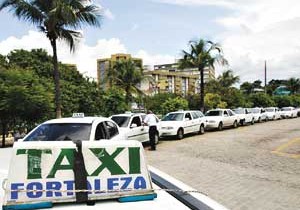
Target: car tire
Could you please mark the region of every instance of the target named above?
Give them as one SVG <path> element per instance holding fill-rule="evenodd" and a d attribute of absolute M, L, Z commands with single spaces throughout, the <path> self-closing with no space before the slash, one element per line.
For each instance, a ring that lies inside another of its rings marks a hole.
<path fill-rule="evenodd" d="M 251 123 L 252 126 L 254 123 L 254 118 L 252 118 Z"/>
<path fill-rule="evenodd" d="M 156 146 L 159 142 L 159 134 L 157 132 L 155 135 L 155 144 Z"/>
<path fill-rule="evenodd" d="M 258 121 L 259 124 L 261 122 L 261 118 L 259 116 Z"/>
<path fill-rule="evenodd" d="M 179 140 L 183 139 L 184 133 L 182 128 L 180 128 L 177 132 L 177 139 Z"/>
<path fill-rule="evenodd" d="M 233 124 L 233 128 L 237 128 L 238 126 L 238 124 L 236 120 L 235 120 Z"/>
<path fill-rule="evenodd" d="M 220 121 L 217 129 L 220 131 L 223 130 L 223 123 L 221 122 Z"/>
<path fill-rule="evenodd" d="M 203 134 L 205 133 L 205 128 L 203 124 L 201 124 L 199 128 L 199 130 L 198 134 L 202 135 Z"/>

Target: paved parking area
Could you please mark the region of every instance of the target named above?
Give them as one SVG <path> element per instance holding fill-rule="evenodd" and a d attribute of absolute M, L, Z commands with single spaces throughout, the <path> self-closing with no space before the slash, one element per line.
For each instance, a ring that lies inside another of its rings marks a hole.
<path fill-rule="evenodd" d="M 226 129 L 220 132 L 216 131 L 211 131 L 207 132 L 203 135 L 191 135 L 181 140 L 163 140 L 157 147 L 157 151 L 146 151 L 148 163 L 186 183 L 209 196 L 230 209 L 237 210 L 296 210 L 300 208 L 300 118 L 296 118 L 262 123 L 240 127 L 236 129 Z"/>

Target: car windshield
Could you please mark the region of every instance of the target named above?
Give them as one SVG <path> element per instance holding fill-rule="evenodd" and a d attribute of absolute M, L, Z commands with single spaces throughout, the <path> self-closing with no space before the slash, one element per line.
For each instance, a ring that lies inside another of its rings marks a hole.
<path fill-rule="evenodd" d="M 25 137 L 24 141 L 61 141 L 80 140 L 89 140 L 91 129 L 91 124 L 83 123 L 59 123 L 53 124 L 55 123 L 51 124 L 45 124 L 41 125 L 35 130 L 29 136 Z"/>
<path fill-rule="evenodd" d="M 244 109 L 233 109 L 233 111 L 237 114 L 245 114 L 245 113 Z"/>
<path fill-rule="evenodd" d="M 264 110 L 266 110 L 266 112 L 274 112 L 275 111 L 274 108 L 268 108 Z"/>
<path fill-rule="evenodd" d="M 254 113 L 260 113 L 260 110 L 258 109 L 252 109 L 251 112 Z"/>
<path fill-rule="evenodd" d="M 216 110 L 212 110 L 214 111 L 209 111 L 204 115 L 207 116 L 222 116 L 222 111 Z"/>
<path fill-rule="evenodd" d="M 130 119 L 130 117 L 126 116 L 113 116 L 111 119 L 116 123 L 117 123 L 119 127 L 127 127 L 129 123 Z"/>
<path fill-rule="evenodd" d="M 284 107 L 286 108 L 283 108 L 280 110 L 285 111 L 291 111 L 292 109 L 288 107 Z"/>
<path fill-rule="evenodd" d="M 182 121 L 183 119 L 184 114 L 182 113 L 169 113 L 171 114 L 167 114 L 162 120 L 163 121 Z"/>

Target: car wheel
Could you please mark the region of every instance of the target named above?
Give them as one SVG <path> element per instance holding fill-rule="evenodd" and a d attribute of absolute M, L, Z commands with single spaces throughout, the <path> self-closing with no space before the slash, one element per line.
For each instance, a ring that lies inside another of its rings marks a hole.
<path fill-rule="evenodd" d="M 255 124 L 254 123 L 254 118 L 252 118 L 251 125 Z"/>
<path fill-rule="evenodd" d="M 259 116 L 258 120 L 259 124 L 261 122 L 261 118 Z"/>
<path fill-rule="evenodd" d="M 159 134 L 157 132 L 155 135 L 155 144 L 157 145 L 159 142 Z"/>
<path fill-rule="evenodd" d="M 204 134 L 205 133 L 205 129 L 203 124 L 201 124 L 199 130 L 198 134 Z"/>
<path fill-rule="evenodd" d="M 177 139 L 179 139 L 179 140 L 183 139 L 184 133 L 182 128 L 180 128 L 177 133 Z"/>
<path fill-rule="evenodd" d="M 218 130 L 221 131 L 223 128 L 223 123 L 221 121 L 218 126 Z"/>
<path fill-rule="evenodd" d="M 234 121 L 233 126 L 235 128 L 237 128 L 238 124 L 237 121 Z"/>

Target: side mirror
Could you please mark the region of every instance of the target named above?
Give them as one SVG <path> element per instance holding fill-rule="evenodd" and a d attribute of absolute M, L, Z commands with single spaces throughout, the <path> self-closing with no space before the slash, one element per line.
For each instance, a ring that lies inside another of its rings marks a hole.
<path fill-rule="evenodd" d="M 131 124 L 130 128 L 136 128 L 137 126 L 138 125 L 134 123 L 132 124 Z"/>

